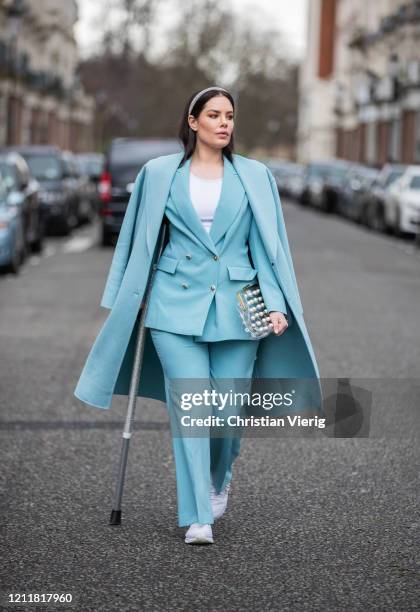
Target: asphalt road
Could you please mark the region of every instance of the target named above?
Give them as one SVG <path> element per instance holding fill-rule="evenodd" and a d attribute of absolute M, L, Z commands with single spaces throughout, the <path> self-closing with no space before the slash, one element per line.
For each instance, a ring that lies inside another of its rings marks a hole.
<path fill-rule="evenodd" d="M 226 515 L 214 525 L 215 545 L 199 548 L 183 544 L 184 529 L 176 526 L 175 472 L 165 404 L 150 400 L 137 402 L 137 430 L 132 438 L 123 507 L 123 526 L 108 526 L 126 404 L 124 398 L 115 397 L 110 412 L 84 405 L 72 394 L 88 352 L 108 312 L 98 306 L 113 251 L 96 246 L 97 227 L 84 227 L 69 239 L 49 239 L 47 251 L 40 258 L 32 257 L 18 277 L 0 276 L 1 411 L 2 519 L 1 610 L 154 611 L 178 610 L 391 611 L 417 610 L 419 599 L 416 557 L 420 522 L 417 503 L 419 427 L 418 394 L 420 375 L 420 253 L 407 241 L 373 234 L 342 219 L 329 217 L 284 201 L 285 217 L 308 328 L 323 377 L 349 377 L 373 392 L 370 437 L 346 439 L 323 437 L 315 439 L 246 439 L 234 469 L 233 490 Z M 9 594 L 72 594 L 72 604 L 8 604 Z"/>

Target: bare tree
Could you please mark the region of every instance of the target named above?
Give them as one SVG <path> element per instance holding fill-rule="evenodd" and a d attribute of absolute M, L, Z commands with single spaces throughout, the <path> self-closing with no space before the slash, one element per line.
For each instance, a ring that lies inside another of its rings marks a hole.
<path fill-rule="evenodd" d="M 101 50 L 97 56 L 84 62 L 80 68 L 88 91 L 102 91 L 108 101 L 123 109 L 128 118 L 117 126 L 109 121 L 110 131 L 102 130 L 106 140 L 114 135 L 135 134 L 143 136 L 175 135 L 180 115 L 187 96 L 193 91 L 213 83 L 227 87 L 231 90 L 237 103 L 236 140 L 238 149 L 248 150 L 256 147 L 270 149 L 278 145 L 293 145 L 296 128 L 297 100 L 297 68 L 288 62 L 284 42 L 279 32 L 258 29 L 249 16 L 235 14 L 229 4 L 222 5 L 218 0 L 192 0 L 186 4 L 179 0 L 174 0 L 176 20 L 166 34 L 166 43 L 160 54 L 151 59 L 148 50 L 159 13 L 160 0 L 107 0 L 100 24 L 103 30 Z"/>

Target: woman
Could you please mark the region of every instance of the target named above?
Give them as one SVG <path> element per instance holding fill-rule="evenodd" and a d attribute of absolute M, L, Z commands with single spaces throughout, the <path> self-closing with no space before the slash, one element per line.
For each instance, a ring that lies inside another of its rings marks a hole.
<path fill-rule="evenodd" d="M 258 162 L 233 154 L 234 100 L 227 90 L 210 86 L 189 98 L 179 131 L 185 152 L 151 160 L 139 173 L 124 219 L 101 304 L 113 310 L 89 355 L 75 392 L 82 401 L 106 409 L 113 394 L 127 394 L 136 328 L 135 321 L 143 296 L 160 225 L 165 215 L 169 223 L 169 239 L 158 261 L 145 322 L 150 334 L 147 339 L 138 395 L 166 400 L 171 421 L 177 420 L 181 412 L 179 395 L 171 382 L 185 379 L 192 389 L 220 388 L 224 380 L 233 381 L 236 390 L 254 377 L 320 377 L 305 324 L 275 181 L 268 169 Z M 188 526 L 185 543 L 214 543 L 212 525 L 226 510 L 232 474 L 232 465 L 239 452 L 239 437 L 181 436 L 172 437 L 176 471 L 179 526 Z M 260 340 L 253 339 L 243 326 L 236 308 L 236 292 L 246 284 L 258 281 L 268 311 L 273 333 Z"/>

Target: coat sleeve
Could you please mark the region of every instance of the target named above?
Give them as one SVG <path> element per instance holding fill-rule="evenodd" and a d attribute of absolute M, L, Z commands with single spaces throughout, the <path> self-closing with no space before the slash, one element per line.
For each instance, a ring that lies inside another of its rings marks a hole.
<path fill-rule="evenodd" d="M 257 270 L 257 275 L 262 295 L 268 311 L 278 311 L 287 314 L 287 309 L 284 296 L 275 276 L 260 235 L 255 219 L 253 218 L 251 224 L 250 231 L 248 239 L 252 260 Z"/>
<path fill-rule="evenodd" d="M 281 202 L 276 181 L 271 171 L 266 166 L 266 169 L 269 179 L 276 207 L 278 223 L 278 231 L 280 240 L 288 263 L 291 276 L 295 287 L 296 295 L 302 314 L 303 312 L 303 308 L 300 296 L 294 268 L 290 249 L 285 225 Z"/>
<path fill-rule="evenodd" d="M 100 305 L 105 308 L 112 309 L 124 276 L 125 271 L 129 258 L 134 240 L 144 208 L 140 205 L 144 199 L 146 189 L 146 184 L 147 164 L 145 164 L 137 175 L 123 219 L 106 282 Z"/>

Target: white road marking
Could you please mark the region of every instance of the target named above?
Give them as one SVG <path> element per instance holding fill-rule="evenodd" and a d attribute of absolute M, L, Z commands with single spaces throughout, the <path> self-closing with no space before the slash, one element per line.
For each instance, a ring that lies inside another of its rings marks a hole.
<path fill-rule="evenodd" d="M 56 248 L 52 246 L 47 244 L 47 245 L 43 251 L 43 256 L 44 258 L 47 257 L 54 255 L 56 252 Z"/>
<path fill-rule="evenodd" d="M 82 236 L 78 237 L 75 237 L 71 239 L 63 245 L 62 252 L 69 253 L 77 253 L 82 252 L 90 248 L 95 244 L 96 240 L 93 236 Z"/>

